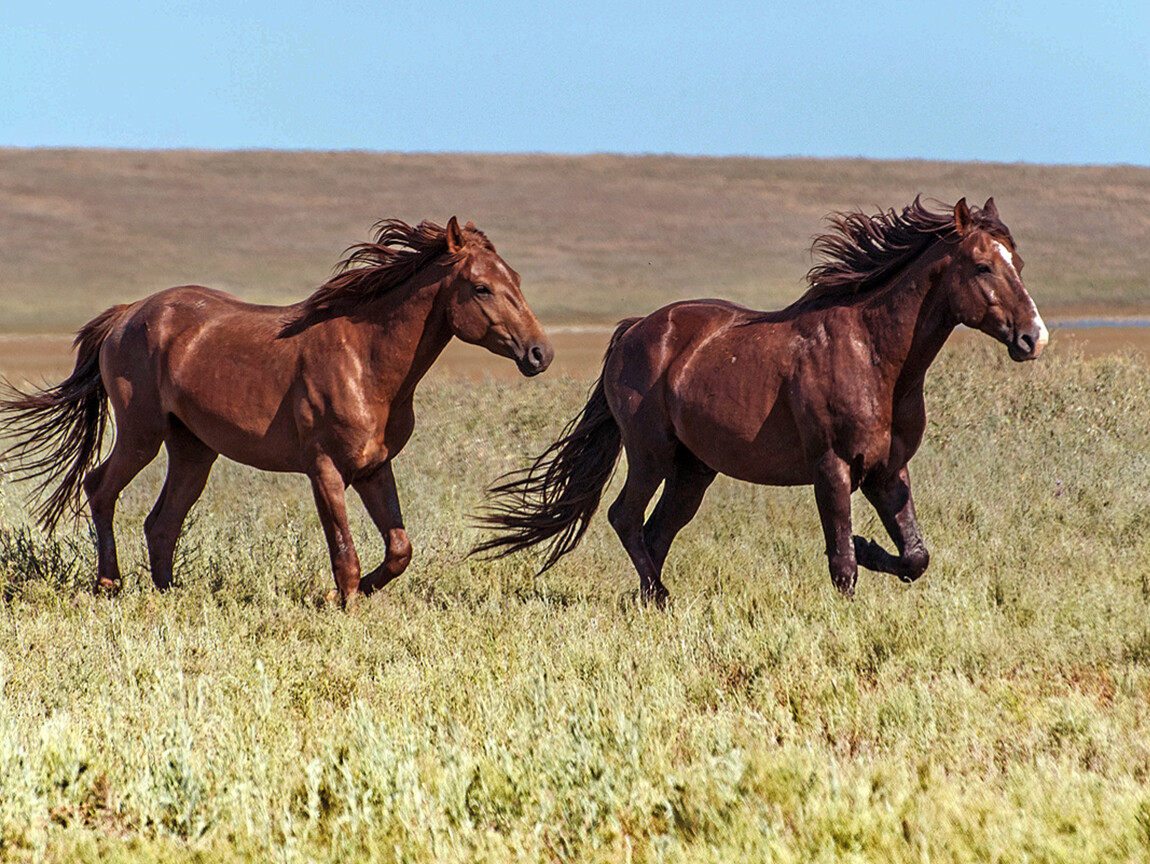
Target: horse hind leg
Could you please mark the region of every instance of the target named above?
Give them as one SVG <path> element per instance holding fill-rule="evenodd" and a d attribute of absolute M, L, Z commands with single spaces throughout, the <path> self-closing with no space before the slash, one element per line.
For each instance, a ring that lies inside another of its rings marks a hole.
<path fill-rule="evenodd" d="M 644 529 L 644 516 L 647 505 L 667 473 L 664 467 L 648 457 L 642 461 L 631 461 L 631 451 L 628 455 L 628 473 L 623 489 L 608 511 L 608 519 L 628 554 L 640 578 L 640 589 L 643 602 L 653 602 L 662 607 L 669 593 L 660 579 L 660 567 L 656 564 L 646 540 Z"/>
<path fill-rule="evenodd" d="M 128 484 L 156 455 L 162 442 L 162 435 L 135 435 L 129 427 L 119 429 L 112 452 L 106 460 L 85 475 L 84 486 L 96 534 L 97 556 L 97 573 L 93 590 L 115 592 L 121 579 L 114 530 L 115 509 L 120 493 Z"/>
<path fill-rule="evenodd" d="M 175 548 L 187 515 L 202 493 L 218 454 L 198 439 L 175 419 L 165 442 L 168 455 L 168 469 L 163 489 L 144 525 L 149 554 L 150 567 L 153 583 L 158 590 L 166 590 L 174 584 L 173 563 Z"/>
<path fill-rule="evenodd" d="M 716 477 L 716 473 L 681 444 L 677 449 L 673 469 L 666 479 L 663 492 L 653 512 L 644 527 L 644 539 L 656 569 L 660 575 L 669 549 L 678 533 L 694 518 L 708 489 Z"/>

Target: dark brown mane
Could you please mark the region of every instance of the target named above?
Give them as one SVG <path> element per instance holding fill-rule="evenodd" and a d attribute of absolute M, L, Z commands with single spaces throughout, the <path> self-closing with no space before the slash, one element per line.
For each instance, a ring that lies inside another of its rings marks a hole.
<path fill-rule="evenodd" d="M 433 260 L 449 252 L 445 227 L 426 220 L 414 227 L 398 219 L 388 219 L 377 222 L 373 241 L 354 245 L 345 250 L 346 257 L 335 266 L 335 274 L 301 304 L 299 314 L 284 325 L 280 336 L 289 336 L 299 333 L 318 321 L 344 314 L 386 293 L 411 278 Z M 485 235 L 469 224 L 465 230 L 469 240 L 480 243 L 484 248 L 492 248 Z"/>
<path fill-rule="evenodd" d="M 827 217 L 831 230 L 815 238 L 811 252 L 824 259 L 807 273 L 809 288 L 790 308 L 822 306 L 870 292 L 884 285 L 900 270 L 937 241 L 957 237 L 953 205 L 937 211 L 928 209 L 918 196 L 898 214 L 893 208 L 870 216 L 859 211 L 834 213 Z M 974 226 L 1000 236 L 1014 246 L 1007 227 L 994 216 L 982 210 L 974 209 L 971 214 Z"/>

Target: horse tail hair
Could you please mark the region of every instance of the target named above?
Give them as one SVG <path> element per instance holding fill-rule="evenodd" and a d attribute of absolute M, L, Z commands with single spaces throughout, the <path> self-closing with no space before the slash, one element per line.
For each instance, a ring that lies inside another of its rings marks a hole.
<path fill-rule="evenodd" d="M 614 472 L 622 446 L 621 432 L 606 398 L 602 371 L 583 409 L 567 423 L 558 439 L 539 455 L 529 467 L 504 475 L 487 492 L 492 501 L 486 514 L 480 517 L 480 525 L 496 529 L 497 535 L 473 547 L 470 554 L 484 554 L 491 558 L 500 558 L 542 543 L 550 543 L 545 561 L 539 572 L 544 572 L 578 545 L 599 505 L 602 495 Z M 604 364 L 623 336 L 641 318 L 630 318 L 619 323 L 605 352 Z"/>
<path fill-rule="evenodd" d="M 0 385 L 0 434 L 17 439 L 0 456 L 4 461 L 14 458 L 18 461 L 17 475 L 26 480 L 40 479 L 32 495 L 38 502 L 32 514 L 47 533 L 52 534 L 66 509 L 78 516 L 81 490 L 85 475 L 99 457 L 109 414 L 106 394 L 99 367 L 100 347 L 129 306 L 117 305 L 106 310 L 79 330 L 73 346 L 77 353 L 74 369 L 67 379 L 55 387 L 25 393 L 4 379 Z"/>

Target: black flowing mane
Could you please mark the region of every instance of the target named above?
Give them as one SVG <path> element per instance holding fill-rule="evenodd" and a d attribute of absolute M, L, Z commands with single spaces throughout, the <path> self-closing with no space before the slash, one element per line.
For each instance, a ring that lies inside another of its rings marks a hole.
<path fill-rule="evenodd" d="M 815 238 L 811 252 L 824 258 L 807 273 L 809 288 L 790 308 L 828 305 L 873 291 L 885 284 L 900 270 L 937 241 L 957 237 L 953 206 L 938 210 L 930 209 L 917 197 L 898 214 L 893 208 L 870 216 L 859 211 L 834 213 L 827 217 L 831 230 Z M 1014 243 L 1007 227 L 995 216 L 984 210 L 971 208 L 972 226 L 998 235 L 1013 249 Z"/>

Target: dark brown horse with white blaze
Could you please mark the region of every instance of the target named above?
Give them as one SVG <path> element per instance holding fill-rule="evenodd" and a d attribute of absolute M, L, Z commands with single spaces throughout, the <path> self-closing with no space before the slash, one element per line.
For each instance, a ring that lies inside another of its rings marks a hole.
<path fill-rule="evenodd" d="M 579 543 L 623 448 L 627 455 L 627 482 L 607 515 L 638 572 L 643 596 L 661 603 L 667 595 L 660 573 L 674 537 L 693 517 L 717 473 L 768 486 L 813 484 L 833 583 L 844 595 L 853 596 L 859 565 L 913 582 L 926 570 L 929 556 L 915 517 L 907 463 L 919 447 L 925 427 L 924 376 L 952 330 L 961 323 L 1002 341 L 1016 362 L 1036 358 L 1047 343 L 1048 333 L 1021 279 L 1022 259 L 992 200 L 972 212 L 964 200 L 943 212 L 932 212 L 917 199 L 901 212 L 837 214 L 831 218 L 832 230 L 814 242 L 824 259 L 809 272 L 810 290 L 786 310 L 763 313 L 718 300 L 683 301 L 620 324 L 608 347 L 601 375 L 584 409 L 531 467 L 511 475 L 491 490 L 496 503 L 484 521 L 499 532 L 475 550 L 502 555 L 550 541 L 544 570 Z M 851 532 L 851 492 L 860 488 L 878 513 L 897 550 L 896 556 Z M 643 514 L 661 482 L 665 488 L 649 519 Z"/>
<path fill-rule="evenodd" d="M 409 440 L 414 425 L 413 394 L 418 383 L 453 336 L 513 359 L 525 376 L 546 370 L 554 355 L 549 340 L 521 294 L 519 278 L 471 222 L 462 228 L 453 216 L 445 228 L 425 221 L 415 228 L 395 219 L 379 223 L 374 241 L 351 247 L 337 274 L 303 302 L 284 307 L 253 305 L 204 287 L 176 287 L 106 311 L 83 327 L 76 338 L 77 358 L 73 374 L 57 387 L 33 393 L 10 392 L 0 407 L 4 430 L 19 438 L 7 455 L 19 457 L 24 475 L 41 478 L 39 492 L 48 494 L 37 512 L 42 525 L 51 532 L 66 509 L 78 507 L 81 485 L 88 496 L 98 549 L 97 588 L 114 589 L 120 576 L 112 524 L 119 492 L 166 446 L 169 466 L 162 492 L 144 524 L 153 581 L 159 589 L 172 585 L 174 548 L 187 513 L 202 492 L 217 454 L 268 471 L 304 473 L 309 477 L 329 549 L 336 586 L 344 599 L 378 589 L 404 571 L 411 558 L 392 470 L 392 459 Z M 386 543 L 385 560 L 364 578 L 346 519 L 345 489 L 354 487 Z M 99 456 L 110 404 L 115 417 L 115 444 L 108 458 L 92 469 Z"/>

